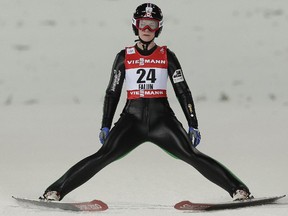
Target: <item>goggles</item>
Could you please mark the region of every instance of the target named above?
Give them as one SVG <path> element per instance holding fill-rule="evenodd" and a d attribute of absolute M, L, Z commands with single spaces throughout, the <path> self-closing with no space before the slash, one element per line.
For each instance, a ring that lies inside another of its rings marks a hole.
<path fill-rule="evenodd" d="M 133 19 L 132 22 L 135 27 L 136 25 L 136 28 L 143 31 L 147 29 L 149 29 L 149 31 L 154 32 L 158 30 L 158 29 L 162 27 L 163 23 L 163 21 L 159 21 L 155 19 L 143 18 L 139 18 L 141 19 Z"/>

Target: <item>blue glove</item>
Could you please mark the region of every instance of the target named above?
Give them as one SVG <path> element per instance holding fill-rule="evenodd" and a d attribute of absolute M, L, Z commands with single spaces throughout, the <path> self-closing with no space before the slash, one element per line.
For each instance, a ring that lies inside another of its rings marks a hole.
<path fill-rule="evenodd" d="M 106 140 L 108 137 L 110 129 L 107 127 L 103 127 L 100 132 L 99 134 L 99 138 L 101 143 L 104 144 Z"/>
<path fill-rule="evenodd" d="M 192 141 L 193 146 L 196 148 L 196 146 L 200 144 L 201 136 L 200 132 L 199 130 L 192 127 L 189 127 L 189 129 L 188 134 L 190 138 Z"/>

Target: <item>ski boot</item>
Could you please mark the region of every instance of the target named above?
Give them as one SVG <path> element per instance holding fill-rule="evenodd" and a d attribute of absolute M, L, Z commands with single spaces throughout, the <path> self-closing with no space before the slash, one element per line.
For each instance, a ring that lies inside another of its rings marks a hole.
<path fill-rule="evenodd" d="M 40 200 L 47 201 L 60 201 L 60 193 L 56 191 L 46 191 L 41 198 L 40 196 L 39 198 Z"/>
<path fill-rule="evenodd" d="M 240 189 L 239 189 L 234 192 L 236 193 L 233 193 L 233 201 L 237 201 L 249 199 L 253 198 L 253 196 L 250 196 L 250 193 L 244 190 Z"/>

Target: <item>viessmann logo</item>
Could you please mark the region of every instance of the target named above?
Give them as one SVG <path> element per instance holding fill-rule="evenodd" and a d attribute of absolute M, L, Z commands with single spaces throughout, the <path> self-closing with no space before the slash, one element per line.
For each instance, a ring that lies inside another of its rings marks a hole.
<path fill-rule="evenodd" d="M 136 64 L 142 66 L 146 64 L 160 64 L 164 65 L 166 64 L 166 60 L 160 59 L 148 59 L 140 58 L 137 60 L 129 60 L 126 62 L 130 65 L 132 65 Z"/>

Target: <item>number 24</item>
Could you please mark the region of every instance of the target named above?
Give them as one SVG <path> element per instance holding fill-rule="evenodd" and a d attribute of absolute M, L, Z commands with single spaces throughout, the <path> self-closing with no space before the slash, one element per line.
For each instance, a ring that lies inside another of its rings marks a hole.
<path fill-rule="evenodd" d="M 151 83 L 155 83 L 156 79 L 156 75 L 155 71 L 157 70 L 153 69 L 150 69 L 148 72 L 148 74 L 147 71 L 144 69 L 138 69 L 136 73 L 141 75 L 139 77 L 139 79 L 138 77 L 137 83 L 146 83 L 146 81 L 151 81 Z M 147 73 L 147 75 L 145 74 Z"/>

